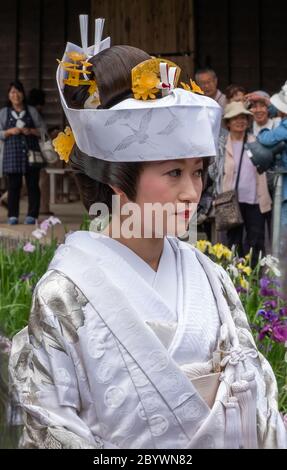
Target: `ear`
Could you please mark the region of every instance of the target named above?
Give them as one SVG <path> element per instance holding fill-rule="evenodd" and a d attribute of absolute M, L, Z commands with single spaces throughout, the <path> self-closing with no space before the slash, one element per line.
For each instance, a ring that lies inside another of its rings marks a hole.
<path fill-rule="evenodd" d="M 128 202 L 128 199 L 125 193 L 119 188 L 115 186 L 111 185 L 109 185 L 110 187 L 113 191 L 115 195 L 120 196 L 121 202 L 124 203 Z"/>

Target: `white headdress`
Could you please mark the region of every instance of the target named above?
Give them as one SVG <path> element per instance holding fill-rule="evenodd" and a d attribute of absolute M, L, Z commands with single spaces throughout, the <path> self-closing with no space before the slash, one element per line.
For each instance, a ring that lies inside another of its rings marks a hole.
<path fill-rule="evenodd" d="M 126 99 L 109 109 L 73 109 L 68 107 L 63 93 L 64 81 L 67 77 L 67 72 L 59 65 L 57 72 L 57 82 L 63 108 L 72 129 L 77 145 L 81 151 L 88 155 L 109 161 L 121 162 L 150 161 L 183 158 L 213 156 L 217 154 L 217 142 L 221 121 L 221 108 L 213 99 L 176 87 L 176 67 L 172 67 L 167 60 L 163 65 L 159 63 L 160 78 L 156 87 L 151 89 L 149 95 L 145 96 L 143 101 L 133 98 Z M 68 42 L 63 59 L 64 64 L 69 54 L 73 51 L 85 53 L 87 60 L 92 53 L 101 51 L 109 46 L 109 38 L 101 42 L 101 35 L 97 32 L 97 46 L 87 47 L 87 41 L 83 40 L 86 35 L 82 35 L 82 49 Z M 145 99 L 153 95 L 152 91 L 162 89 L 162 99 Z M 160 59 L 150 59 L 152 64 Z M 133 86 L 135 97 L 137 92 Z"/>

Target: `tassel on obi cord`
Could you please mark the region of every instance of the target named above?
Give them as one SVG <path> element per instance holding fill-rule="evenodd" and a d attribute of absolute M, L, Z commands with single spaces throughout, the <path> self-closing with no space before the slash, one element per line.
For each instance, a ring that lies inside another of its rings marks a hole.
<path fill-rule="evenodd" d="M 230 449 L 239 449 L 241 446 L 241 422 L 240 411 L 237 397 L 229 397 L 228 401 L 224 404 L 226 412 L 225 431 L 225 448 Z"/>
<path fill-rule="evenodd" d="M 243 448 L 258 448 L 257 431 L 256 406 L 257 388 L 254 371 L 246 371 L 240 374 L 240 380 L 229 384 L 229 392 L 238 400 L 241 421 L 242 443 L 241 442 Z M 258 356 L 258 352 L 253 349 L 236 347 L 222 353 L 226 356 L 221 360 L 221 367 L 223 368 L 229 365 L 234 367 L 235 371 L 235 376 L 239 377 L 239 368 L 240 363 L 246 370 L 246 366 L 245 362 L 248 357 L 253 359 Z M 229 409 L 233 407 L 229 404 L 232 397 L 229 397 L 226 408 L 226 416 L 227 422 L 226 426 L 232 426 L 233 421 L 229 422 L 229 420 L 235 416 L 235 411 Z M 228 435 L 226 432 L 227 445 L 233 445 L 232 442 L 233 436 L 228 440 Z"/>
<path fill-rule="evenodd" d="M 249 384 L 249 387 L 251 391 L 253 400 L 256 402 L 257 398 L 257 386 L 255 378 L 255 372 L 253 371 L 249 371 L 242 374 L 241 377 L 242 380 L 246 380 Z"/>
<path fill-rule="evenodd" d="M 240 380 L 242 381 L 235 382 L 231 385 L 232 393 L 238 400 L 240 410 L 242 427 L 242 440 L 243 448 L 250 449 L 254 449 L 258 448 L 257 436 L 256 413 L 256 401 L 253 400 L 252 393 L 250 389 L 250 384 L 245 380 Z"/>

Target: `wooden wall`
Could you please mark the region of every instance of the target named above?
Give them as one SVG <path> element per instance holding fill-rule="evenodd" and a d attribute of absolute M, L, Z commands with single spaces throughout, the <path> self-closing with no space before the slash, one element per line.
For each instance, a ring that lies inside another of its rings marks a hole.
<path fill-rule="evenodd" d="M 93 39 L 93 18 L 98 17 L 106 18 L 104 36 L 111 35 L 112 44 L 128 44 L 142 48 L 153 55 L 165 57 L 176 62 L 184 70 L 181 79 L 185 80 L 190 76 L 194 76 L 194 67 L 210 65 L 216 70 L 220 80 L 220 87 L 224 89 L 229 83 L 234 82 L 244 85 L 250 90 L 262 88 L 270 92 L 276 91 L 287 78 L 287 43 L 285 10 L 286 0 L 242 0 L 238 2 L 230 0 L 128 0 L 11 0 L 0 2 L 0 107 L 5 103 L 7 87 L 10 81 L 18 78 L 22 80 L 27 91 L 36 87 L 45 89 L 47 100 L 45 114 L 48 125 L 63 124 L 63 114 L 60 106 L 55 82 L 56 58 L 61 58 L 67 40 L 80 44 L 80 38 L 78 18 L 79 13 L 90 13 L 90 45 Z"/>
<path fill-rule="evenodd" d="M 193 0 L 91 0 L 92 18 L 103 17 L 106 19 L 104 32 L 104 36 L 111 35 L 111 44 L 126 44 L 141 48 L 152 55 L 165 57 L 177 63 L 182 69 L 181 79 L 185 80 L 189 77 L 193 75 L 194 51 L 193 30 Z"/>
<path fill-rule="evenodd" d="M 0 65 L 1 69 L 0 80 L 0 106 L 4 106 L 7 96 L 7 88 L 10 82 L 17 78 L 22 81 L 27 93 L 33 88 L 42 88 L 46 93 L 46 105 L 44 111 L 45 119 L 48 126 L 55 125 L 62 126 L 64 120 L 56 86 L 55 76 L 57 64 L 56 59 L 61 58 L 67 41 L 79 43 L 80 39 L 78 16 L 81 13 L 90 13 L 90 0 L 9 0 L 9 2 L 0 2 Z"/>
<path fill-rule="evenodd" d="M 216 70 L 220 82 L 220 86 L 223 90 L 229 83 L 237 83 L 243 85 L 250 91 L 263 89 L 271 93 L 278 90 L 287 78 L 287 65 L 286 4 L 286 0 L 241 0 L 240 2 L 232 0 L 194 0 L 195 32 L 195 47 L 196 51 L 195 62 L 196 67 L 209 65 Z"/>

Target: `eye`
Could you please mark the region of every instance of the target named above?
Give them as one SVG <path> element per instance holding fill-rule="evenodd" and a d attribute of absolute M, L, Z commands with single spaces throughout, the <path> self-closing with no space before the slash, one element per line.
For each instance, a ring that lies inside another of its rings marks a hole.
<path fill-rule="evenodd" d="M 196 177 L 198 177 L 202 178 L 203 174 L 203 169 L 202 168 L 197 170 L 196 170 L 194 174 L 195 174 Z"/>
<path fill-rule="evenodd" d="M 182 172 L 182 170 L 178 168 L 173 170 L 172 170 L 166 173 L 168 175 L 172 177 L 177 177 L 181 176 Z"/>

